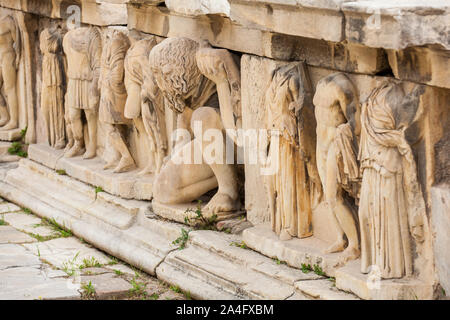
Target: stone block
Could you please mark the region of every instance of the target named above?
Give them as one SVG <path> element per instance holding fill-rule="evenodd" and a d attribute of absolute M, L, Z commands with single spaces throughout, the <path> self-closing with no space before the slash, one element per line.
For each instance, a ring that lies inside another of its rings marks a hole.
<path fill-rule="evenodd" d="M 325 254 L 324 251 L 331 244 L 315 237 L 312 237 L 300 239 L 296 238 L 286 241 L 281 241 L 271 229 L 270 225 L 266 224 L 260 224 L 260 225 L 244 230 L 242 236 L 243 240 L 247 246 L 269 257 L 277 259 L 281 261 L 285 261 L 288 265 L 301 270 L 303 264 L 313 267 L 318 266 L 329 276 L 334 276 L 336 268 L 340 266 L 341 262 L 339 258 L 339 253 Z"/>
<path fill-rule="evenodd" d="M 446 49 L 450 49 L 450 41 L 448 36 L 449 26 L 448 22 L 450 11 L 448 4 L 438 0 L 407 2 L 409 1 L 390 1 L 386 0 L 380 1 L 373 0 L 371 1 L 355 1 L 342 3 L 341 8 L 345 16 L 345 33 L 348 41 L 363 44 L 370 47 L 380 47 L 388 49 L 403 49 L 407 47 L 434 44 L 440 45 Z"/>
<path fill-rule="evenodd" d="M 441 286 L 443 287 L 447 295 L 450 295 L 450 239 L 449 235 L 450 225 L 450 189 L 446 184 L 437 186 L 431 188 L 431 225 L 434 237 L 433 242 L 436 269 Z"/>
<path fill-rule="evenodd" d="M 10 130 L 4 131 L 0 130 L 0 141 L 7 141 L 11 142 L 20 140 L 22 138 L 21 131 L 23 130 L 19 129 L 12 129 L 14 130 Z"/>
<path fill-rule="evenodd" d="M 22 213 L 10 213 L 8 214 L 4 214 L 3 218 L 8 224 L 17 229 L 24 231 L 24 232 L 36 234 L 43 237 L 50 236 L 58 236 L 59 234 L 51 228 L 49 226 L 41 225 L 42 221 L 41 219 L 33 215 Z"/>
<path fill-rule="evenodd" d="M 107 256 L 98 250 L 84 244 L 75 237 L 69 237 L 67 238 L 59 238 L 35 244 L 28 244 L 24 246 L 35 254 L 46 260 L 54 266 L 61 269 L 75 267 L 77 270 L 80 265 L 83 265 L 85 259 L 89 261 L 97 261 L 101 264 L 107 264 L 110 260 Z"/>
<path fill-rule="evenodd" d="M 29 243 L 36 242 L 36 239 L 33 238 L 25 233 L 21 232 L 10 226 L 0 226 L 0 244 L 9 244 L 7 243 L 16 244 Z"/>
<path fill-rule="evenodd" d="M 99 158 L 85 160 L 81 157 L 69 158 L 64 158 L 62 150 L 56 150 L 44 144 L 40 144 L 30 146 L 29 151 L 29 158 L 52 169 L 62 170 L 67 174 L 94 187 L 100 187 L 105 191 L 114 195 L 119 196 L 125 199 L 152 200 L 152 187 L 153 175 L 139 176 L 137 170 L 123 173 L 116 174 L 109 170 L 103 170 L 104 162 Z"/>
<path fill-rule="evenodd" d="M 68 285 L 68 280 L 63 278 L 52 278 L 47 276 L 40 267 L 18 267 L 4 270 L 0 270 L 0 286 L 3 288 L 0 291 L 0 300 L 39 300 L 46 299 L 50 300 L 61 299 L 79 299 L 80 296 L 76 287 Z"/>
<path fill-rule="evenodd" d="M 105 274 L 82 276 L 81 281 L 82 284 L 87 284 L 91 283 L 94 288 L 97 299 L 109 299 L 113 298 L 116 299 L 125 298 L 128 294 L 129 290 L 132 289 L 132 285 L 128 282 L 122 278 L 118 277 L 111 273 L 105 273 Z"/>
<path fill-rule="evenodd" d="M 401 50 L 387 50 L 389 63 L 394 75 L 398 79 L 412 81 L 445 88 L 450 88 L 450 71 L 448 67 L 450 63 L 450 51 L 431 47 L 412 47 Z"/>
<path fill-rule="evenodd" d="M 340 291 L 334 287 L 334 285 L 332 281 L 328 279 L 323 279 L 321 280 L 313 280 L 299 281 L 295 283 L 296 290 L 307 296 L 320 300 L 360 300 L 355 296 L 345 292 Z"/>
<path fill-rule="evenodd" d="M 395 279 L 377 279 L 370 275 L 360 273 L 360 261 L 356 260 L 348 263 L 345 267 L 336 270 L 336 286 L 338 289 L 353 293 L 363 299 L 370 300 L 421 300 L 433 298 L 433 285 L 416 279 L 407 278 Z"/>
<path fill-rule="evenodd" d="M 166 8 L 144 5 L 136 6 L 129 4 L 129 28 L 134 29 L 164 37 L 187 37 L 196 40 L 207 40 L 214 46 L 225 48 L 241 52 L 275 59 L 291 61 L 305 61 L 311 65 L 351 72 L 374 74 L 386 69 L 388 64 L 383 49 L 371 48 L 356 44 L 348 44 L 344 42 L 328 41 L 321 38 L 311 38 L 297 35 L 278 33 L 266 28 L 259 28 L 252 24 L 241 24 L 220 16 L 185 16 L 170 12 Z M 285 12 L 290 15 L 290 10 Z"/>

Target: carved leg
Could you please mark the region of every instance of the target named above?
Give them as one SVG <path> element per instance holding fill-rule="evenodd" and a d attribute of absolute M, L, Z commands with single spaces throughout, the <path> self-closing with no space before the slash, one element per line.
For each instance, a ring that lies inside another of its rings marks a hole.
<path fill-rule="evenodd" d="M 88 128 L 89 142 L 87 149 L 83 156 L 83 159 L 90 159 L 95 157 L 96 155 L 97 143 L 97 114 L 95 110 L 88 109 L 84 109 L 87 121 Z"/>
<path fill-rule="evenodd" d="M 9 114 L 6 105 L 0 105 L 0 127 L 4 126 L 8 121 L 9 119 Z"/>
<path fill-rule="evenodd" d="M 81 109 L 69 108 L 68 113 L 68 117 L 71 129 L 72 129 L 73 137 L 74 142 L 71 148 L 67 150 L 64 156 L 68 158 L 78 156 L 83 154 L 84 150 L 83 124 L 81 118 Z"/>
<path fill-rule="evenodd" d="M 65 123 L 65 127 L 67 139 L 67 143 L 64 152 L 65 153 L 73 147 L 74 143 L 74 138 L 73 131 L 71 125 L 71 123 L 69 117 L 69 108 L 66 108 L 65 111 L 65 117 L 64 115 Z"/>
<path fill-rule="evenodd" d="M 334 211 L 339 222 L 348 240 L 348 246 L 344 251 L 342 255 L 342 263 L 358 258 L 360 254 L 358 236 L 357 232 L 356 225 L 351 212 L 341 197 L 336 204 L 333 211 Z"/>
<path fill-rule="evenodd" d="M 15 54 L 7 53 L 2 57 L 2 73 L 4 84 L 4 90 L 9 110 L 9 122 L 0 129 L 5 130 L 9 130 L 18 128 L 19 123 L 18 122 L 19 119 L 18 114 L 18 102 L 16 86 L 17 71 L 15 67 Z"/>
<path fill-rule="evenodd" d="M 113 171 L 115 173 L 119 173 L 129 171 L 135 167 L 135 163 L 123 138 L 119 130 L 119 125 L 110 125 L 112 128 L 109 135 L 109 141 L 115 150 L 119 153 L 121 157 L 119 163 Z"/>
<path fill-rule="evenodd" d="M 144 169 L 137 174 L 142 175 L 150 174 L 154 172 L 155 172 L 154 155 L 154 145 L 151 143 L 149 134 L 145 126 L 142 117 L 137 117 L 139 118 L 133 119 L 133 121 L 136 129 L 139 135 L 143 135 L 146 143 L 148 151 L 149 149 L 148 162 Z"/>
<path fill-rule="evenodd" d="M 325 250 L 326 253 L 330 253 L 343 251 L 345 246 L 344 235 L 344 231 L 340 222 L 337 216 L 336 206 L 338 194 L 338 188 L 337 174 L 338 174 L 335 154 L 335 150 L 333 145 L 331 145 L 328 152 L 325 164 L 325 170 L 319 170 L 319 174 L 321 171 L 321 178 L 323 174 L 326 182 L 324 185 L 325 189 L 325 198 L 327 203 L 327 207 L 331 210 L 331 216 L 338 235 L 336 240 L 330 247 Z"/>
<path fill-rule="evenodd" d="M 204 194 L 218 186 L 217 180 L 211 168 L 206 164 L 189 164 L 179 163 L 173 160 L 189 151 L 192 156 L 194 149 L 194 141 L 191 141 L 175 151 L 170 160 L 162 167 L 161 172 L 157 175 L 153 184 L 154 185 L 153 196 L 156 201 L 167 204 L 174 204 L 189 203 L 197 199 Z"/>
<path fill-rule="evenodd" d="M 7 105 L 4 99 L 3 95 L 0 94 L 0 127 L 4 126 L 8 121 L 9 119 L 9 115 Z M 3 85 L 2 71 L 0 67 L 0 89 Z"/>
<path fill-rule="evenodd" d="M 102 169 L 106 170 L 114 168 L 117 166 L 120 159 L 120 155 L 116 149 L 115 150 L 114 146 L 111 141 L 112 139 L 111 135 L 112 136 L 114 132 L 114 127 L 112 124 L 106 123 L 102 123 L 104 130 L 105 128 L 105 133 L 107 138 L 105 142 L 105 149 L 111 150 L 114 155 L 107 162 Z"/>
<path fill-rule="evenodd" d="M 225 164 L 226 162 L 226 153 L 223 149 L 223 155 L 222 164 L 213 163 L 209 164 L 218 182 L 218 191 L 206 206 L 205 205 L 204 211 L 211 214 L 216 214 L 222 212 L 228 212 L 238 210 L 240 206 L 237 187 L 237 175 L 234 165 Z M 213 129 L 220 130 L 223 135 L 223 148 L 226 145 L 223 125 L 219 114 L 213 109 L 213 108 L 203 107 L 198 109 L 193 113 L 191 123 L 193 124 L 197 121 L 201 121 L 203 132 L 209 129 Z M 201 136 L 194 140 L 203 145 L 203 151 L 211 143 L 203 141 Z"/>

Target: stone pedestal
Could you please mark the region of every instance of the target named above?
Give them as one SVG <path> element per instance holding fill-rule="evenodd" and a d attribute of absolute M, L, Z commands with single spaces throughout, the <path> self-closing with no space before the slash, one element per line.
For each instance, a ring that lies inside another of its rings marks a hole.
<path fill-rule="evenodd" d="M 45 144 L 38 144 L 29 146 L 29 158 L 34 161 L 44 165 L 50 169 L 57 170 L 95 187 L 100 187 L 105 191 L 111 194 L 127 199 L 148 200 L 152 200 L 152 191 L 153 175 L 148 175 L 142 176 L 138 175 L 138 170 L 118 174 L 114 173 L 110 170 L 103 170 L 104 162 L 98 157 L 93 159 L 85 160 L 81 157 L 69 158 L 64 158 L 63 154 L 63 150 L 56 150 Z"/>

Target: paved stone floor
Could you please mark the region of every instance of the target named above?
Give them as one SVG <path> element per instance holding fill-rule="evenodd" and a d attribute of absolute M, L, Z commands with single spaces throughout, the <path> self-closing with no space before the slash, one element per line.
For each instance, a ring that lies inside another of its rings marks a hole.
<path fill-rule="evenodd" d="M 57 299 L 120 299 L 177 300 L 190 299 L 189 293 L 184 293 L 176 287 L 171 287 L 155 278 L 124 263 L 104 253 L 72 235 L 71 230 L 66 230 L 55 222 L 42 219 L 36 216 L 26 208 L 21 208 L 0 198 L 0 300 Z"/>

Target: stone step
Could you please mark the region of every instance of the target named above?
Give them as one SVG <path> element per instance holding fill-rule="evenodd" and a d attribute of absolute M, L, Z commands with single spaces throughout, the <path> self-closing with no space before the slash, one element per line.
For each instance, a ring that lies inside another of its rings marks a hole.
<path fill-rule="evenodd" d="M 152 191 L 153 175 L 140 176 L 137 169 L 132 171 L 118 174 L 113 173 L 111 170 L 103 170 L 104 162 L 98 157 L 93 159 L 85 160 L 81 157 L 67 158 L 63 158 L 63 150 L 56 150 L 45 144 L 34 144 L 29 147 L 28 153 L 30 159 L 49 168 L 56 170 L 64 170 L 70 176 L 94 187 L 100 187 L 105 191 L 113 195 L 118 196 L 124 199 L 152 200 Z"/>
<path fill-rule="evenodd" d="M 0 166 L 0 173 L 7 178 L 0 182 L 0 196 L 19 205 L 30 209 L 39 216 L 55 220 L 68 228 L 77 236 L 96 247 L 137 267 L 169 283 L 180 287 L 183 291 L 190 292 L 193 298 L 204 299 L 304 299 L 315 296 L 298 284 L 308 281 L 328 281 L 312 272 L 304 273 L 300 270 L 289 267 L 285 262 L 265 256 L 248 248 L 240 235 L 229 234 L 222 232 L 203 230 L 192 230 L 188 227 L 174 222 L 166 221 L 149 213 L 148 209 L 141 207 L 142 201 L 132 202 L 104 193 L 97 194 L 97 198 L 93 198 L 88 186 L 68 176 L 60 176 L 56 172 L 25 158 L 20 162 L 18 167 L 8 167 Z M 172 242 L 180 236 L 182 227 L 190 231 L 185 249 L 180 250 Z M 336 294 L 336 288 L 327 288 L 332 291 L 323 297 L 348 298 Z"/>
<path fill-rule="evenodd" d="M 357 297 L 349 293 L 344 292 L 337 289 L 332 281 L 328 279 L 320 279 L 318 280 L 309 280 L 299 281 L 295 283 L 295 289 L 299 292 L 314 299 L 323 300 L 359 300 Z"/>
<path fill-rule="evenodd" d="M 336 268 L 340 266 L 339 253 L 325 254 L 324 251 L 331 244 L 315 237 L 310 237 L 301 239 L 297 238 L 287 241 L 281 241 L 271 229 L 270 224 L 262 224 L 243 231 L 243 240 L 249 247 L 270 257 L 276 258 L 287 263 L 288 265 L 298 269 L 302 269 L 302 265 L 308 265 L 312 267 L 317 266 L 321 268 L 323 272 L 330 276 L 334 276 Z"/>

